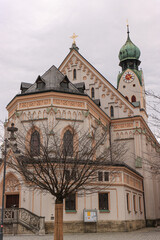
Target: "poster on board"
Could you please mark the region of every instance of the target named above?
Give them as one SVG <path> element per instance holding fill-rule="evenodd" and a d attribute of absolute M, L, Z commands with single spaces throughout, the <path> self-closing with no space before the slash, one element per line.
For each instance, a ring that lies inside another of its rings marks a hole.
<path fill-rule="evenodd" d="M 84 209 L 83 214 L 84 218 L 84 222 L 97 222 L 97 210 L 96 209 L 92 210 L 94 209 L 88 210 L 90 209 Z"/>

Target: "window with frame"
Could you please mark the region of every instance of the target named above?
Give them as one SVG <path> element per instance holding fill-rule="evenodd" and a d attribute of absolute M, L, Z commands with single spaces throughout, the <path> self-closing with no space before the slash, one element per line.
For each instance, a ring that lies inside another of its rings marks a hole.
<path fill-rule="evenodd" d="M 70 210 L 75 211 L 76 211 L 76 194 L 74 193 L 72 194 L 71 194 L 67 197 L 65 199 L 65 210 L 68 211 L 72 211 Z"/>
<path fill-rule="evenodd" d="M 37 84 L 37 89 L 41 90 L 42 89 L 43 89 L 45 85 L 44 82 L 40 81 L 38 81 Z"/>
<path fill-rule="evenodd" d="M 109 172 L 103 172 L 99 171 L 98 174 L 98 181 L 109 181 Z"/>
<path fill-rule="evenodd" d="M 126 180 L 128 185 L 130 183 L 130 179 L 128 174 L 126 178 L 128 178 Z"/>
<path fill-rule="evenodd" d="M 73 71 L 73 79 L 76 79 L 77 75 L 76 77 L 77 73 L 75 68 Z"/>
<path fill-rule="evenodd" d="M 143 101 L 144 108 L 146 108 L 146 102 L 144 98 Z"/>
<path fill-rule="evenodd" d="M 129 193 L 126 194 L 127 208 L 128 212 L 130 212 L 130 197 Z"/>
<path fill-rule="evenodd" d="M 70 130 L 68 130 L 64 133 L 63 140 L 63 152 L 64 156 L 73 156 L 73 135 Z"/>
<path fill-rule="evenodd" d="M 139 197 L 139 210 L 141 214 L 142 212 L 142 199 L 140 195 Z"/>
<path fill-rule="evenodd" d="M 103 181 L 103 172 L 98 172 L 98 181 Z"/>
<path fill-rule="evenodd" d="M 112 105 L 110 108 L 110 117 L 114 117 L 114 109 Z"/>
<path fill-rule="evenodd" d="M 109 172 L 104 172 L 104 181 L 109 181 Z"/>
<path fill-rule="evenodd" d="M 109 211 L 109 193 L 108 192 L 106 193 L 99 193 L 99 210 L 102 210 Z"/>
<path fill-rule="evenodd" d="M 136 213 L 137 212 L 136 203 L 136 195 L 133 195 L 133 202 L 134 212 Z"/>
<path fill-rule="evenodd" d="M 67 181 L 76 180 L 77 176 L 77 174 L 76 169 L 71 169 L 73 170 L 65 170 L 64 174 L 66 182 Z"/>
<path fill-rule="evenodd" d="M 69 170 L 65 170 L 65 180 L 68 181 L 69 181 L 70 177 L 70 171 Z"/>
<path fill-rule="evenodd" d="M 71 174 L 70 172 L 71 178 L 72 180 L 76 180 L 77 179 L 77 175 L 78 171 L 77 173 L 76 168 L 74 168 L 73 170 L 72 168 Z"/>
<path fill-rule="evenodd" d="M 131 98 L 131 102 L 136 102 L 136 97 L 133 95 Z"/>
<path fill-rule="evenodd" d="M 93 87 L 91 89 L 91 98 L 94 98 L 95 96 L 95 91 Z"/>
<path fill-rule="evenodd" d="M 142 158 L 138 156 L 137 156 L 135 160 L 135 167 L 138 168 L 142 168 Z"/>
<path fill-rule="evenodd" d="M 30 153 L 34 156 L 39 155 L 40 153 L 40 135 L 38 131 L 36 130 L 31 134 L 30 147 Z"/>

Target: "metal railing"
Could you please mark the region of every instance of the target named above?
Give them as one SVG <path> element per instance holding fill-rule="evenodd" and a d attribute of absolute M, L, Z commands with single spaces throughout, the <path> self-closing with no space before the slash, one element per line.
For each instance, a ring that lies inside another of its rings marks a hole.
<path fill-rule="evenodd" d="M 4 224 L 20 224 L 26 227 L 35 233 L 41 234 L 45 234 L 45 218 L 43 217 L 41 217 L 33 213 L 26 209 L 22 208 L 8 208 L 4 209 Z M 0 208 L 0 217 L 2 212 Z"/>

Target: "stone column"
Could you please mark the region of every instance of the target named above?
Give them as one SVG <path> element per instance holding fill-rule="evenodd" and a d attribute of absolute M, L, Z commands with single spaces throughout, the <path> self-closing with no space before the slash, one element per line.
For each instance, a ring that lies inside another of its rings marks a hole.
<path fill-rule="evenodd" d="M 45 217 L 40 217 L 40 224 L 39 235 L 45 235 Z"/>
<path fill-rule="evenodd" d="M 14 208 L 16 209 L 11 210 L 13 211 L 13 218 L 14 216 L 13 221 L 13 235 L 15 236 L 17 234 L 18 228 L 18 209 Z"/>

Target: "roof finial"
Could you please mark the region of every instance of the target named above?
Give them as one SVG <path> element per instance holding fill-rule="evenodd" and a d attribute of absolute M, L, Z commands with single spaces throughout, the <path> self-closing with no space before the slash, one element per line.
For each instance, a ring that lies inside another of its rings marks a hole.
<path fill-rule="evenodd" d="M 70 38 L 74 39 L 73 40 L 72 47 L 71 46 L 70 51 L 74 49 L 74 50 L 78 51 L 79 49 L 76 45 L 75 39 L 79 36 L 74 33 L 73 34 Z"/>
<path fill-rule="evenodd" d="M 74 33 L 73 34 L 70 38 L 74 39 L 73 40 L 73 44 L 76 44 L 75 39 L 79 36 Z"/>
<path fill-rule="evenodd" d="M 129 29 L 128 18 L 127 20 L 127 32 L 129 38 Z"/>

